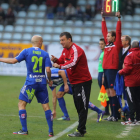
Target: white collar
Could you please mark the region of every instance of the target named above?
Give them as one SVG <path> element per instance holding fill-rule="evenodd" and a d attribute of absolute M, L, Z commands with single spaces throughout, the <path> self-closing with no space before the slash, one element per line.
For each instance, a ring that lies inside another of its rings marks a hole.
<path fill-rule="evenodd" d="M 124 54 L 129 48 L 129 46 L 127 47 L 122 49 L 122 53 Z"/>

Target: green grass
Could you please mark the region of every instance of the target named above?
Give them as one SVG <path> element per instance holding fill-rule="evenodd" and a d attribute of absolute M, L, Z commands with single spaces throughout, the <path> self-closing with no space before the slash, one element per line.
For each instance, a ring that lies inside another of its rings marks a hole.
<path fill-rule="evenodd" d="M 41 105 L 37 103 L 36 98 L 31 102 L 33 103 L 27 105 L 27 116 L 28 116 L 27 120 L 29 135 L 27 136 L 17 135 L 13 135 L 12 132 L 15 131 L 19 130 L 21 127 L 18 115 L 18 98 L 20 90 L 24 84 L 25 80 L 25 77 L 0 76 L 0 140 L 44 140 L 49 139 L 48 134 L 48 128 L 47 123 L 45 119 L 45 115 Z M 87 134 L 81 139 L 83 140 L 114 140 L 121 139 L 116 137 L 117 135 L 121 135 L 123 140 L 136 140 L 140 139 L 140 126 L 135 126 L 130 128 L 133 128 L 126 136 L 121 134 L 124 130 L 126 134 L 127 129 L 126 131 L 127 126 L 121 126 L 120 121 L 118 122 L 111 122 L 103 121 L 99 123 L 96 122 L 97 114 L 89 118 L 87 122 L 87 130 L 88 134 Z M 54 120 L 54 131 L 55 135 L 64 130 L 72 124 L 76 122 L 78 118 L 76 110 L 74 106 L 73 99 L 71 95 L 65 95 L 66 104 L 71 120 L 72 121 L 60 121 Z M 90 101 L 99 107 L 101 106 L 99 101 L 97 101 L 97 97 L 99 92 L 99 89 L 97 84 L 97 80 L 93 80 L 91 95 Z M 68 138 L 65 133 L 62 137 L 58 138 L 58 140 L 63 140 L 70 139 L 77 140 L 82 138 L 69 138 Z M 58 105 L 57 106 L 57 118 L 63 115 Z M 51 92 L 49 89 L 49 93 L 50 105 L 52 109 L 52 104 L 51 100 L 52 100 Z M 68 133 L 74 132 L 76 128 L 75 128 Z M 93 111 L 89 110 L 89 114 Z"/>

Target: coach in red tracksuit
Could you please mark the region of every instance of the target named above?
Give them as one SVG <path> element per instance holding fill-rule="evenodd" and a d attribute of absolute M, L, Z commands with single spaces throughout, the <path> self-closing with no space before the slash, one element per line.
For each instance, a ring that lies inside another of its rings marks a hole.
<path fill-rule="evenodd" d="M 129 49 L 129 53 L 126 57 L 124 61 L 124 68 L 121 70 L 119 72 L 120 75 L 124 75 L 125 85 L 127 88 L 127 98 L 129 98 L 128 103 L 130 112 L 130 116 L 131 122 L 128 122 L 133 124 L 134 122 L 134 114 L 136 111 L 136 120 L 139 121 L 140 121 L 140 55 L 139 42 L 137 41 L 133 41 L 131 47 L 130 51 Z M 140 125 L 140 122 L 138 122 L 139 123 Z"/>
<path fill-rule="evenodd" d="M 79 47 L 79 46 L 72 42 L 72 38 L 71 34 L 67 32 L 64 32 L 60 34 L 60 42 L 64 49 L 63 50 L 61 55 L 59 59 L 58 59 L 54 56 L 52 56 L 51 60 L 56 63 L 53 64 L 54 67 L 67 70 L 68 77 L 70 82 L 72 86 L 74 103 L 78 113 L 79 119 L 79 124 L 77 130 L 79 131 L 68 135 L 70 137 L 83 137 L 86 132 L 86 124 L 88 109 L 88 105 L 90 94 L 91 88 L 92 78 L 89 71 L 88 66 L 87 59 L 85 54 L 82 48 Z"/>
<path fill-rule="evenodd" d="M 120 12 L 117 12 L 116 15 L 118 17 L 117 28 L 116 26 L 116 31 L 117 32 L 113 31 L 108 32 L 105 20 L 105 19 L 102 15 L 102 31 L 105 41 L 106 45 L 104 51 L 103 63 L 104 75 L 104 81 L 105 87 L 109 97 L 109 102 L 111 109 L 111 116 L 110 116 L 106 119 L 109 121 L 118 121 L 117 115 L 118 113 L 118 102 L 117 98 L 116 93 L 113 87 L 114 87 L 114 84 L 118 68 L 119 60 L 119 53 L 122 46 L 121 39 L 121 25 L 120 16 Z M 103 15 L 103 12 L 100 13 Z"/>

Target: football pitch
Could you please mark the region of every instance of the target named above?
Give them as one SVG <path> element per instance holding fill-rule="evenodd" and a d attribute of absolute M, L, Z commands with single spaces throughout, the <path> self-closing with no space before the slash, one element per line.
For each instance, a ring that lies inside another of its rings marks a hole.
<path fill-rule="evenodd" d="M 109 122 L 104 120 L 98 123 L 96 122 L 97 118 L 97 113 L 90 110 L 89 111 L 89 117 L 87 121 L 87 134 L 82 138 L 71 138 L 67 137 L 67 134 L 74 132 L 76 128 L 75 125 L 78 119 L 77 113 L 75 108 L 74 105 L 73 99 L 71 95 L 67 94 L 64 96 L 66 103 L 67 108 L 70 116 L 71 121 L 57 121 L 55 118 L 53 124 L 54 129 L 54 133 L 55 137 L 49 138 L 48 135 L 48 128 L 47 123 L 45 118 L 45 114 L 40 103 L 39 105 L 35 97 L 30 105 L 28 104 L 26 109 L 27 111 L 27 123 L 29 134 L 30 135 L 16 135 L 12 134 L 12 132 L 17 131 L 22 128 L 21 127 L 21 126 L 18 115 L 18 98 L 20 90 L 24 84 L 25 80 L 25 77 L 4 76 L 0 76 L 0 140 L 53 140 L 57 139 L 58 140 L 70 140 L 68 139 L 77 140 L 117 140 L 139 140 L 140 138 L 140 126 L 125 126 L 121 125 L 121 119 L 117 122 Z M 97 84 L 97 80 L 93 80 L 91 94 L 90 101 L 98 107 L 101 107 L 100 103 L 97 99 L 99 92 L 99 88 Z M 61 117 L 63 115 L 60 109 L 58 103 L 57 105 L 57 118 Z M 51 110 L 52 108 L 52 97 L 50 89 L 48 87 L 50 104 Z M 108 116 L 104 116 L 104 118 L 106 117 Z"/>

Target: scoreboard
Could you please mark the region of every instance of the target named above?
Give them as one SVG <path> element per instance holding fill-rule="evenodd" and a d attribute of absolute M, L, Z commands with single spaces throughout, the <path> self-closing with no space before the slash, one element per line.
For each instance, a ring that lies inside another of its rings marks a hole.
<path fill-rule="evenodd" d="M 108 16 L 115 16 L 116 12 L 120 11 L 119 10 L 119 0 L 103 0 L 103 14 L 104 18 L 106 16 L 110 17 Z"/>

